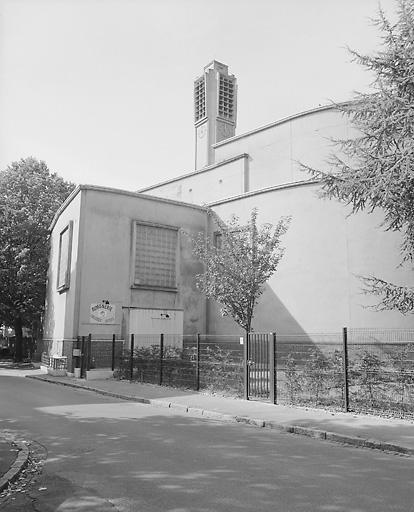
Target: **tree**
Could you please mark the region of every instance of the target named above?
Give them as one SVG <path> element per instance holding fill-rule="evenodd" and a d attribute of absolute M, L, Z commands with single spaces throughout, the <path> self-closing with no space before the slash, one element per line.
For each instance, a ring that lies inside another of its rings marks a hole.
<path fill-rule="evenodd" d="M 14 327 L 16 339 L 15 358 L 19 362 L 23 356 L 22 349 L 23 327 L 31 328 L 35 325 L 39 325 L 44 306 L 49 247 L 48 241 L 50 224 L 58 208 L 75 186 L 65 181 L 55 173 L 51 173 L 44 162 L 30 157 L 13 163 L 0 173 L 0 319 L 7 325 Z"/>
<path fill-rule="evenodd" d="M 374 22 L 382 33 L 382 50 L 370 57 L 349 49 L 355 61 L 374 73 L 373 92 L 368 94 L 357 94 L 356 100 L 344 105 L 336 105 L 337 109 L 349 118 L 350 124 L 357 129 L 356 137 L 343 140 L 333 140 L 339 151 L 329 159 L 330 170 L 326 172 L 301 165 L 322 183 L 322 196 L 337 199 L 351 206 L 354 213 L 364 209 L 371 213 L 379 207 L 386 213 L 383 225 L 385 230 L 401 232 L 403 239 L 401 247 L 402 263 L 412 263 L 414 255 L 414 4 L 412 0 L 398 0 L 398 19 L 394 25 L 390 23 L 381 8 Z M 379 296 L 378 310 L 396 309 L 402 313 L 414 312 L 414 288 L 393 284 L 371 275 L 362 278 L 366 292 Z"/>
<path fill-rule="evenodd" d="M 281 218 L 274 228 L 271 224 L 266 224 L 258 228 L 257 223 L 257 212 L 255 208 L 251 213 L 248 225 L 241 225 L 237 217 L 233 216 L 228 224 L 224 223 L 215 213 L 209 212 L 219 228 L 213 240 L 201 234 L 193 240 L 194 252 L 205 265 L 205 273 L 197 275 L 197 286 L 209 298 L 216 300 L 220 304 L 222 316 L 231 316 L 248 334 L 251 330 L 252 320 L 254 316 L 254 309 L 264 289 L 264 284 L 274 274 L 285 250 L 280 245 L 281 236 L 286 233 L 290 221 L 289 217 Z"/>

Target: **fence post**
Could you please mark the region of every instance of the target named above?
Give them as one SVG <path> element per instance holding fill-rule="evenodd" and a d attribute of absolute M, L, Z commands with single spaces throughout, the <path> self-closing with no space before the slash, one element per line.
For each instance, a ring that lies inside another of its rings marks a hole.
<path fill-rule="evenodd" d="M 243 348 L 243 356 L 244 370 L 243 374 L 244 380 L 244 394 L 243 398 L 246 400 L 249 400 L 249 371 L 248 356 L 249 352 L 248 348 L 249 344 L 249 334 L 247 331 L 246 334 L 244 341 Z"/>
<path fill-rule="evenodd" d="M 348 367 L 348 332 L 347 327 L 343 327 L 343 367 L 344 389 L 344 409 L 347 413 L 349 410 L 349 390 Z"/>
<path fill-rule="evenodd" d="M 80 368 L 80 362 L 81 360 L 79 356 L 77 356 L 73 357 L 73 352 L 72 350 L 73 369 L 74 374 L 75 372 L 75 368 Z M 79 352 L 77 352 L 78 354 L 81 353 L 80 350 L 80 336 L 77 336 L 75 345 L 73 348 L 77 349 Z M 80 372 L 78 376 L 79 378 L 80 374 Z"/>
<path fill-rule="evenodd" d="M 85 355 L 85 336 L 82 336 L 81 341 L 81 354 L 80 363 L 81 373 L 81 377 L 82 379 L 85 375 L 86 362 Z"/>
<path fill-rule="evenodd" d="M 115 334 L 113 334 L 112 339 L 112 361 L 111 368 L 113 372 L 115 368 Z"/>
<path fill-rule="evenodd" d="M 199 391 L 200 387 L 200 335 L 201 334 L 197 333 L 196 344 L 196 365 L 195 369 L 196 385 L 196 390 Z"/>
<path fill-rule="evenodd" d="M 163 377 L 163 365 L 164 345 L 164 335 L 162 332 L 160 335 L 160 357 L 159 376 L 159 383 L 160 387 L 162 385 Z"/>
<path fill-rule="evenodd" d="M 269 348 L 269 375 L 270 397 L 270 402 L 273 404 L 277 404 L 277 371 L 276 348 L 276 333 L 270 333 Z"/>
<path fill-rule="evenodd" d="M 87 348 L 88 348 L 87 353 L 88 354 L 87 359 L 87 371 L 91 370 L 90 369 L 91 357 L 91 344 L 92 338 L 91 334 L 88 335 L 88 339 Z"/>
<path fill-rule="evenodd" d="M 130 379 L 132 382 L 133 378 L 133 372 L 134 364 L 133 366 L 134 360 L 133 362 L 134 350 L 134 335 L 132 332 L 131 337 L 130 356 Z"/>

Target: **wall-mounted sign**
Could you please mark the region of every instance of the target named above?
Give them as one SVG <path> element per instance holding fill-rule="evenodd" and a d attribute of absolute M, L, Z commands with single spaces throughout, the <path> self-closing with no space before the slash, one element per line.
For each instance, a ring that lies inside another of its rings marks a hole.
<path fill-rule="evenodd" d="M 90 323 L 101 324 L 111 324 L 115 323 L 115 315 L 116 309 L 115 305 L 109 303 L 109 301 L 103 301 L 99 303 L 94 303 L 90 305 Z"/>

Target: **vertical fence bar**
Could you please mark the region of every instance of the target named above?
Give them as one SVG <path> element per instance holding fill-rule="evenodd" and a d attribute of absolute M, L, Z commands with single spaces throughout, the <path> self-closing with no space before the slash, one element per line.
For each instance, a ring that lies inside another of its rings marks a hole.
<path fill-rule="evenodd" d="M 112 361 L 111 368 L 113 372 L 115 368 L 115 338 L 116 340 L 115 334 L 113 334 L 112 339 L 112 354 L 111 359 Z"/>
<path fill-rule="evenodd" d="M 270 394 L 269 379 L 269 364 L 270 366 L 269 357 L 269 345 L 271 342 L 270 334 L 265 335 L 264 357 L 265 355 L 264 366 L 263 376 L 265 383 L 265 388 L 266 398 L 269 398 Z"/>
<path fill-rule="evenodd" d="M 273 403 L 277 404 L 278 402 L 278 360 L 277 341 L 277 337 L 276 332 L 272 332 L 272 340 L 274 355 L 274 390 L 275 402 Z"/>
<path fill-rule="evenodd" d="M 199 391 L 200 387 L 200 335 L 201 334 L 197 333 L 196 344 L 196 364 L 195 373 L 196 381 L 195 386 L 197 391 Z"/>
<path fill-rule="evenodd" d="M 257 363 L 256 365 L 257 357 L 257 348 L 258 350 L 257 342 L 257 338 L 255 334 L 249 333 L 249 363 L 250 361 L 249 370 L 249 380 L 253 377 L 253 386 L 251 382 L 249 384 L 250 389 L 250 393 L 256 397 L 258 389 L 257 388 L 258 384 L 257 377 Z"/>
<path fill-rule="evenodd" d="M 246 335 L 244 341 L 243 348 L 244 370 L 243 374 L 244 384 L 244 392 L 243 397 L 245 400 L 249 400 L 249 363 L 248 359 L 249 355 L 249 335 L 246 331 Z"/>
<path fill-rule="evenodd" d="M 81 377 L 82 379 L 85 375 L 86 360 L 85 347 L 85 336 L 82 336 L 81 341 L 81 356 L 80 363 L 81 373 Z"/>
<path fill-rule="evenodd" d="M 261 335 L 260 338 L 260 362 L 261 360 L 260 367 L 260 381 L 261 385 L 260 390 L 260 395 L 261 397 L 266 396 L 267 388 L 267 384 L 264 379 L 265 363 L 265 352 L 266 344 L 267 338 L 266 340 L 266 335 Z"/>
<path fill-rule="evenodd" d="M 270 386 L 269 395 L 270 401 L 273 405 L 277 403 L 277 378 L 276 371 L 277 373 L 276 360 L 276 333 L 270 333 L 269 346 L 269 388 Z"/>
<path fill-rule="evenodd" d="M 160 352 L 159 371 L 159 383 L 160 387 L 162 385 L 163 377 L 163 366 L 164 346 L 164 333 L 160 334 Z"/>
<path fill-rule="evenodd" d="M 130 379 L 132 382 L 133 378 L 133 373 L 134 363 L 133 359 L 134 355 L 134 335 L 132 332 L 131 336 L 130 353 Z"/>
<path fill-rule="evenodd" d="M 80 364 L 81 360 L 79 356 L 73 357 L 74 361 L 73 362 L 73 372 L 75 372 L 75 368 L 80 368 L 81 365 Z M 79 354 L 81 353 L 80 348 L 81 350 L 80 341 L 80 336 L 77 336 L 76 340 L 76 344 L 75 348 L 77 349 L 77 353 Z M 80 374 L 80 372 L 78 375 L 79 378 Z"/>
<path fill-rule="evenodd" d="M 88 335 L 87 350 L 87 371 L 91 370 L 90 369 L 91 364 L 92 342 L 92 338 L 91 334 Z"/>
<path fill-rule="evenodd" d="M 349 389 L 348 366 L 348 332 L 347 327 L 343 327 L 343 367 L 344 389 L 344 403 L 343 405 L 345 412 L 349 412 Z"/>
<path fill-rule="evenodd" d="M 257 341 L 257 354 L 255 360 L 255 365 L 257 369 L 256 372 L 257 392 L 256 396 L 262 396 L 263 390 L 263 384 L 261 378 L 261 371 L 262 363 L 261 365 L 262 357 L 261 351 L 262 353 L 263 338 L 260 334 L 255 336 L 255 337 Z"/>

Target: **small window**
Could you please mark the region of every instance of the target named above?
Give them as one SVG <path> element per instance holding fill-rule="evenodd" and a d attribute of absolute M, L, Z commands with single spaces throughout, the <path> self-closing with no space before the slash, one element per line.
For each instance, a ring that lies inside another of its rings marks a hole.
<path fill-rule="evenodd" d="M 72 222 L 70 222 L 64 229 L 60 234 L 59 241 L 59 253 L 58 268 L 57 289 L 61 292 L 69 289 L 70 281 L 70 270 L 72 238 Z"/>
<path fill-rule="evenodd" d="M 133 285 L 141 287 L 176 289 L 177 284 L 176 279 L 177 254 L 178 236 L 178 229 L 173 227 L 154 225 L 135 222 L 135 252 L 133 276 Z"/>
<path fill-rule="evenodd" d="M 222 233 L 217 231 L 218 232 L 214 232 L 213 237 L 213 242 L 214 246 L 218 249 L 221 249 L 222 247 Z"/>

